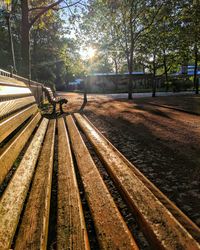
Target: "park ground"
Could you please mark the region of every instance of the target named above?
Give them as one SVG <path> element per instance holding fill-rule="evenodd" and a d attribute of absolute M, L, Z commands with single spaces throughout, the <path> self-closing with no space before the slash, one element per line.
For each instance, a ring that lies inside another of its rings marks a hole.
<path fill-rule="evenodd" d="M 133 96 L 133 100 L 129 101 L 122 96 L 102 95 L 89 95 L 87 104 L 83 112 L 106 137 L 147 177 L 165 194 L 200 227 L 200 96 L 191 95 L 169 96 L 152 98 L 148 97 L 142 97 L 138 98 Z M 64 111 L 77 111 L 81 106 L 83 98 L 82 94 L 68 93 L 61 94 L 68 98 L 69 102 Z M 197 115 L 157 106 L 149 104 L 153 102 L 160 105 L 166 105 L 196 113 Z"/>

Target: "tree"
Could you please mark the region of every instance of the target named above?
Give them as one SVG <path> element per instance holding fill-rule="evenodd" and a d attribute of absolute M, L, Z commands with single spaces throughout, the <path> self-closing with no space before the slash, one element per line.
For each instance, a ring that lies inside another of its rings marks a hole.
<path fill-rule="evenodd" d="M 156 84 L 157 70 L 164 66 L 163 65 L 160 58 L 160 48 L 158 45 L 158 39 L 159 33 L 156 25 L 149 30 L 145 31 L 147 32 L 140 38 L 140 43 L 136 51 L 137 56 L 137 60 L 143 65 L 144 70 L 153 74 L 152 91 L 152 97 L 156 97 L 156 88 L 157 88 Z"/>
<path fill-rule="evenodd" d="M 44 82 L 48 82 L 54 84 L 61 85 L 61 82 L 64 83 L 65 67 L 65 60 L 66 54 L 65 56 L 66 48 L 68 43 L 61 35 L 63 31 L 62 27 L 62 23 L 58 14 L 59 13 L 55 13 L 51 23 L 50 21 L 44 26 L 40 23 L 34 26 L 32 30 L 31 49 L 32 67 L 31 66 L 32 79 L 38 80 Z"/>
<path fill-rule="evenodd" d="M 30 43 L 30 33 L 31 29 L 36 22 L 38 22 L 43 15 L 47 14 L 48 11 L 53 10 L 55 11 L 59 9 L 59 4 L 64 1 L 62 0 L 53 1 L 49 0 L 42 1 L 38 0 L 34 1 L 33 0 L 29 2 L 28 0 L 21 0 L 21 13 L 22 17 L 21 22 L 21 43 L 22 67 L 22 71 L 23 75 L 29 78 L 31 78 L 31 70 Z M 65 7 L 67 7 L 73 6 L 80 2 L 80 0 L 72 3 L 67 4 L 66 2 Z"/>
<path fill-rule="evenodd" d="M 200 60 L 200 15 L 199 11 L 200 7 L 200 1 L 198 0 L 194 1 L 192 1 L 191 5 L 187 7 L 186 14 L 187 12 L 186 16 L 189 20 L 188 24 L 192 37 L 191 35 L 192 40 L 194 55 L 194 81 L 195 93 L 198 94 L 199 94 L 199 87 L 197 75 L 198 67 L 198 63 Z"/>
<path fill-rule="evenodd" d="M 116 24 L 118 27 L 118 37 L 120 41 L 121 46 L 125 52 L 126 56 L 129 74 L 130 75 L 129 79 L 128 98 L 132 99 L 133 84 L 132 83 L 132 72 L 133 72 L 136 52 L 140 39 L 151 26 L 153 25 L 156 18 L 163 6 L 162 2 L 157 1 L 152 4 L 152 2 L 146 1 L 128 0 L 130 1 L 124 1 L 123 5 L 120 4 L 116 9 Z M 119 21 L 118 16 L 121 16 Z"/>
<path fill-rule="evenodd" d="M 115 63 L 115 68 L 117 68 L 117 61 L 123 57 L 126 62 L 128 70 L 130 76 L 129 79 L 128 98 L 132 99 L 133 84 L 132 83 L 132 73 L 134 68 L 135 54 L 138 44 L 140 38 L 145 32 L 148 29 L 152 26 L 154 22 L 156 17 L 160 11 L 163 4 L 159 1 L 155 1 L 154 5 L 149 1 L 125 0 L 127 1 L 115 1 L 107 0 L 101 1 L 97 0 L 93 1 L 89 8 L 88 15 L 88 19 L 84 18 L 84 21 L 80 28 L 87 30 L 87 36 L 89 32 L 91 37 L 93 36 L 92 42 L 94 39 L 98 44 L 102 44 L 101 48 L 106 47 L 110 51 L 116 51 L 113 62 Z M 90 23 L 91 17 L 92 15 L 92 26 Z"/>

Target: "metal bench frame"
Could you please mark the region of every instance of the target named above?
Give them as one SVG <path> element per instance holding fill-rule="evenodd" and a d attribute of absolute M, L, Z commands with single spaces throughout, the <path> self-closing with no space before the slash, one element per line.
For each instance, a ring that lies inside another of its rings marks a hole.
<path fill-rule="evenodd" d="M 42 88 L 49 102 L 53 107 L 53 109 L 52 114 L 56 114 L 56 104 L 59 104 L 61 114 L 62 113 L 64 113 L 62 106 L 63 104 L 67 104 L 68 102 L 68 100 L 64 98 L 56 97 L 54 93 L 50 88 L 44 87 Z"/>

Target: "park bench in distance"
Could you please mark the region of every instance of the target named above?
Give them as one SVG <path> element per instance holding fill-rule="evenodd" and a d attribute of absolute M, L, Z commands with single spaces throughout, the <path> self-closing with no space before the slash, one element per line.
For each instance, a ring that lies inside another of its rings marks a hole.
<path fill-rule="evenodd" d="M 62 105 L 67 103 L 68 101 L 67 99 L 59 97 L 56 97 L 54 93 L 51 89 L 52 88 L 46 87 L 44 87 L 42 88 L 45 93 L 47 98 L 49 102 L 53 107 L 52 115 L 53 114 L 57 113 L 56 112 L 56 104 L 59 104 L 60 108 L 60 112 L 63 113 Z"/>
<path fill-rule="evenodd" d="M 153 249 L 199 249 L 200 235 L 199 228 L 192 222 L 122 155 L 117 150 L 90 122 L 86 117 L 77 113 L 73 116 L 69 115 L 64 118 L 53 119 L 49 120 L 42 117 L 29 88 L 24 84 L 11 78 L 0 77 L 0 174 L 1 193 L 0 204 L 0 249 L 46 249 L 47 245 L 51 199 L 52 179 L 57 178 L 57 209 L 56 238 L 57 249 L 90 249 L 90 245 L 76 176 L 76 171 L 79 172 L 94 225 L 100 249 L 139 249 L 134 237 L 129 230 L 98 170 L 80 134 L 84 133 L 86 137 L 93 147 L 125 200 L 131 209 Z M 55 158 L 58 170 L 57 176 L 53 176 L 53 169 Z"/>

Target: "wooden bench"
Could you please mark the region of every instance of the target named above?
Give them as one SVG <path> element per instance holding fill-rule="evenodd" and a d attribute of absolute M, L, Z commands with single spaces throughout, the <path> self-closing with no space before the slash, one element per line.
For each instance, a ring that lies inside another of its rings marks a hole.
<path fill-rule="evenodd" d="M 62 105 L 67 103 L 68 101 L 68 100 L 64 98 L 56 97 L 54 93 L 51 89 L 52 88 L 47 87 L 43 87 L 43 90 L 47 98 L 49 103 L 53 106 L 53 109 L 52 114 L 55 114 L 56 112 L 56 104 L 59 104 L 61 114 L 62 113 L 64 113 L 62 106 Z"/>
<path fill-rule="evenodd" d="M 57 182 L 56 230 L 56 249 L 90 249 L 90 242 L 84 209 L 79 191 L 80 185 L 76 179 L 79 174 L 94 225 L 99 249 L 139 249 L 137 241 L 129 229 L 103 179 L 84 141 L 87 139 L 92 145 L 125 201 L 133 212 L 145 235 L 152 249 L 200 249 L 200 229 L 192 222 L 125 158 L 90 122 L 86 117 L 77 113 L 73 116 L 69 115 L 63 118 L 49 120 L 41 117 L 40 112 L 30 91 L 23 83 L 10 78 L 0 78 L 0 85 L 0 182 L 1 186 L 0 211 L 0 249 L 47 249 L 50 216 L 52 183 L 56 178 Z M 57 174 L 53 176 L 53 168 L 57 170 Z"/>

